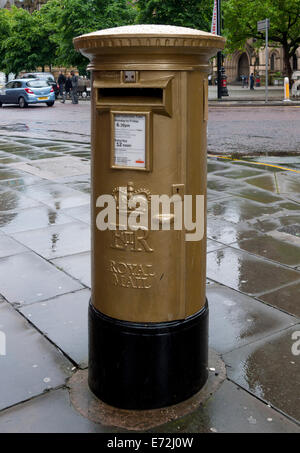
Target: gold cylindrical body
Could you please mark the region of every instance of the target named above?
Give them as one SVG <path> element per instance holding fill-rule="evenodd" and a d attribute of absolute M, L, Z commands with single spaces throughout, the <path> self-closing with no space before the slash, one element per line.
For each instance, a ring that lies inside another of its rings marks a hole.
<path fill-rule="evenodd" d="M 98 197 L 103 194 L 110 194 L 115 197 L 117 208 L 121 209 L 119 187 L 126 188 L 126 194 L 143 195 L 150 203 L 152 195 L 204 195 L 206 204 L 206 138 L 208 91 L 207 83 L 208 59 L 224 46 L 224 39 L 210 34 L 194 30 L 163 26 L 133 26 L 101 31 L 74 39 L 76 48 L 89 57 L 92 74 L 92 297 L 92 303 L 97 310 L 105 315 L 119 320 L 143 323 L 158 323 L 184 319 L 200 311 L 205 304 L 206 268 L 206 227 L 203 238 L 199 241 L 185 241 L 185 230 L 171 230 L 146 231 L 142 230 L 120 230 L 117 220 L 115 230 L 100 231 L 97 227 Z M 116 157 L 116 142 L 120 137 L 119 120 L 125 124 L 128 119 L 133 123 L 136 119 L 143 129 L 144 147 L 142 160 L 136 160 L 133 166 L 123 164 Z M 206 207 L 202 219 L 206 225 Z"/>

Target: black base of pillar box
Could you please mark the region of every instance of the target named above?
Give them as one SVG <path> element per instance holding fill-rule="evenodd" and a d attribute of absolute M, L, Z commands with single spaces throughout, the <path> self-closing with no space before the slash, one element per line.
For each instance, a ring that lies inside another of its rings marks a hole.
<path fill-rule="evenodd" d="M 190 397 L 202 388 L 208 378 L 208 303 L 201 311 L 190 317 L 181 321 L 158 323 L 136 323 L 121 321 L 103 315 L 90 304 L 89 311 L 89 386 L 92 392 L 105 403 L 117 407 L 127 409 L 151 409 L 163 407 L 178 403 Z"/>

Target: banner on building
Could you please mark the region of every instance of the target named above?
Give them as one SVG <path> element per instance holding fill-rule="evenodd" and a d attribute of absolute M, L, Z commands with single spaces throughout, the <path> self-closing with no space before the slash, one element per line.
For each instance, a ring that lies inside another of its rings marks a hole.
<path fill-rule="evenodd" d="M 211 29 L 211 33 L 217 35 L 217 0 L 214 0 L 213 16 L 212 19 Z"/>

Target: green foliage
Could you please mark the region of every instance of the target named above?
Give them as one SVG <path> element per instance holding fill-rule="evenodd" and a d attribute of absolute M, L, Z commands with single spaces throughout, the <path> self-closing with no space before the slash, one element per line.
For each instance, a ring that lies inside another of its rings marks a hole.
<path fill-rule="evenodd" d="M 264 46 L 265 42 L 265 38 L 264 33 L 257 32 L 257 22 L 269 18 L 270 24 L 269 36 L 270 44 L 283 46 L 285 59 L 286 72 L 290 73 L 291 69 L 288 61 L 295 53 L 300 44 L 300 0 L 247 0 L 228 0 L 223 2 L 224 18 L 225 29 L 224 33 L 227 38 L 227 50 L 231 52 L 244 49 L 246 40 L 252 37 L 256 39 L 254 46 L 259 47 Z"/>
<path fill-rule="evenodd" d="M 1 10 L 0 21 L 0 53 L 1 57 L 0 62 L 0 69 L 7 73 L 12 72 L 17 74 L 23 70 L 30 71 L 39 66 L 49 65 L 54 61 L 55 55 L 55 44 L 50 41 L 49 34 L 48 24 L 42 22 L 38 16 L 30 13 L 25 10 L 13 7 L 10 11 L 5 10 Z"/>
<path fill-rule="evenodd" d="M 62 65 L 71 66 L 77 66 L 80 72 L 84 73 L 87 63 L 87 59 L 73 49 L 73 38 L 80 35 L 102 29 L 130 24 L 134 23 L 136 12 L 134 8 L 127 0 L 61 0 L 49 0 L 41 9 L 39 14 L 45 17 L 49 24 L 54 24 L 52 30 L 53 34 L 51 39 L 57 44 L 57 62 Z"/>
<path fill-rule="evenodd" d="M 150 0 L 138 0 L 137 4 L 138 12 L 138 16 L 137 20 L 139 23 L 152 24 L 164 24 L 188 27 L 210 31 L 213 7 L 213 0 Z"/>

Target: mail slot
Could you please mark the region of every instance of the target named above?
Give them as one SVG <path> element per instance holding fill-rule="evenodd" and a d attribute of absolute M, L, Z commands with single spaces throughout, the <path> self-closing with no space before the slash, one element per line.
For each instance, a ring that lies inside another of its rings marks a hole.
<path fill-rule="evenodd" d="M 201 389 L 207 380 L 208 370 L 208 308 L 205 291 L 206 281 L 206 135 L 209 58 L 224 47 L 224 39 L 198 30 L 170 26 L 139 25 L 103 30 L 75 38 L 74 47 L 90 59 L 89 69 L 92 75 L 92 201 L 92 292 L 89 310 L 89 387 L 100 399 L 113 406 L 130 409 L 147 409 L 167 406 L 185 400 Z"/>

